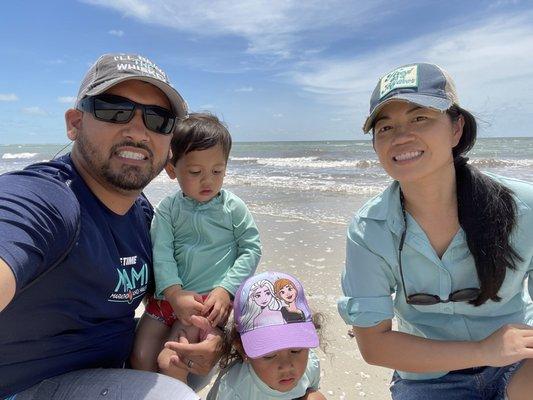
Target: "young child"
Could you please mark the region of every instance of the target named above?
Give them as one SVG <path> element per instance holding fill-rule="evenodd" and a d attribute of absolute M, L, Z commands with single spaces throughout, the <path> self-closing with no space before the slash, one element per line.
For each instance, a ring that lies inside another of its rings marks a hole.
<path fill-rule="evenodd" d="M 182 380 L 187 381 L 188 369 L 177 367 L 170 363 L 171 350 L 163 349 L 164 343 L 170 339 L 175 340 L 184 331 L 189 342 L 202 340 L 198 329 L 191 325 L 191 317 L 195 315 L 206 317 L 213 326 L 225 324 L 231 310 L 231 300 L 240 284 L 255 271 L 261 255 L 261 248 L 258 231 L 250 213 L 242 200 L 222 187 L 232 142 L 230 134 L 221 122 L 213 115 L 200 113 L 193 114 L 178 123 L 171 144 L 172 157 L 165 168 L 169 177 L 178 181 L 181 191 L 167 197 L 157 206 L 151 228 L 155 284 L 155 296 L 149 299 L 138 329 L 131 360 L 132 366 L 138 369 L 158 371 Z"/>
<path fill-rule="evenodd" d="M 221 361 L 222 371 L 207 396 L 207 400 L 256 400 L 279 399 L 299 399 L 322 400 L 326 398 L 318 391 L 320 376 L 319 359 L 312 349 L 318 347 L 319 340 L 311 312 L 307 303 L 301 283 L 293 276 L 279 272 L 264 272 L 248 279 L 238 288 L 233 305 L 235 324 L 228 338 Z M 280 279 L 284 288 L 288 285 L 298 293 L 289 303 L 297 302 L 297 307 L 304 317 L 286 322 L 282 314 L 282 307 L 290 307 L 284 297 L 277 297 L 273 289 Z"/>

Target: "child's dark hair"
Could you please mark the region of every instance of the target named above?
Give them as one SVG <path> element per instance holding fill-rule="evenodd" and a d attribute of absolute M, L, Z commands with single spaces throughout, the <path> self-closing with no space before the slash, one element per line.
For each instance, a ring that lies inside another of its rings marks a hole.
<path fill-rule="evenodd" d="M 171 143 L 172 156 L 170 161 L 174 166 L 178 160 L 186 154 L 193 151 L 205 150 L 217 145 L 221 145 L 227 162 L 232 145 L 232 141 L 231 136 L 226 127 L 216 116 L 208 113 L 190 113 L 187 118 L 178 121 L 175 127 Z"/>
<path fill-rule="evenodd" d="M 221 369 L 223 369 L 230 365 L 233 361 L 238 360 L 242 363 L 244 361 L 241 355 L 237 350 L 235 343 L 239 343 L 242 346 L 240 335 L 237 331 L 235 323 L 231 322 L 232 328 L 225 335 L 224 341 L 222 345 L 222 355 L 219 364 Z M 324 326 L 325 318 L 322 313 L 313 313 L 312 320 L 318 335 L 321 349 L 325 350 L 326 345 L 322 335 L 322 327 Z"/>

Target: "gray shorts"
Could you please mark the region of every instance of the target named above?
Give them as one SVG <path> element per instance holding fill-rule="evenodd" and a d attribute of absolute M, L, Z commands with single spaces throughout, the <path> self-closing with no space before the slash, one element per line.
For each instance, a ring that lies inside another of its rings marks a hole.
<path fill-rule="evenodd" d="M 87 369 L 72 372 L 48 379 L 12 397 L 15 400 L 86 400 L 90 399 L 105 400 L 199 400 L 198 395 L 190 388 L 180 381 L 157 373 L 125 369 Z"/>

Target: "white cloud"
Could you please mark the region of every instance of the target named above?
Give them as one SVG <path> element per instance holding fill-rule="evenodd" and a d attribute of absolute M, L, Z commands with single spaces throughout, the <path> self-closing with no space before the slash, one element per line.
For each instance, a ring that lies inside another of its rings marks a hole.
<path fill-rule="evenodd" d="M 235 89 L 235 92 L 251 92 L 255 89 L 253 87 L 249 86 L 246 86 L 242 87 Z"/>
<path fill-rule="evenodd" d="M 69 104 L 73 104 L 75 102 L 76 98 L 75 96 L 61 96 L 57 98 L 57 101 L 61 103 Z"/>
<path fill-rule="evenodd" d="M 17 95 L 13 93 L 0 93 L 0 101 L 8 102 L 12 102 L 20 100 L 19 99 Z"/>
<path fill-rule="evenodd" d="M 207 110 L 214 109 L 215 107 L 215 105 L 211 104 L 204 104 L 199 107 L 200 110 Z"/>
<path fill-rule="evenodd" d="M 278 118 L 282 118 L 283 116 L 283 114 L 281 113 L 275 113 L 274 112 L 273 117 Z"/>
<path fill-rule="evenodd" d="M 197 0 L 193 2 L 173 0 L 82 0 L 88 3 L 108 8 L 145 23 L 169 27 L 178 31 L 191 34 L 189 40 L 206 36 L 237 38 L 232 44 L 245 43 L 246 62 L 237 72 L 254 68 L 258 59 L 262 69 L 281 71 L 277 76 L 302 89 L 303 95 L 330 106 L 328 117 L 338 117 L 352 126 L 356 119 L 360 122 L 368 110 L 368 100 L 379 76 L 402 64 L 419 61 L 434 62 L 446 68 L 456 80 L 462 104 L 474 110 L 479 110 L 490 122 L 501 112 L 506 111 L 505 119 L 516 119 L 515 125 L 529 126 L 525 116 L 530 115 L 533 105 L 529 92 L 533 84 L 533 59 L 530 54 L 533 47 L 533 14 L 531 10 L 512 15 L 509 6 L 517 4 L 517 0 L 497 0 L 476 12 L 476 17 L 454 16 L 434 26 L 445 26 L 445 29 L 433 28 L 432 32 L 424 33 L 419 26 L 416 38 L 399 42 L 404 33 L 394 41 L 382 42 L 381 37 L 394 31 L 394 27 L 382 25 L 391 22 L 389 17 L 406 12 L 384 0 L 368 2 L 347 0 L 249 0 L 245 2 Z M 353 56 L 331 56 L 340 44 L 346 55 L 350 41 L 354 42 Z M 235 69 L 235 65 L 221 65 L 213 62 L 212 71 L 219 72 Z M 495 18 L 487 19 L 487 15 L 497 9 Z M 408 7 L 415 13 L 418 1 Z M 371 48 L 364 48 L 369 43 L 375 43 Z M 361 37 L 361 47 L 356 41 Z"/>
<path fill-rule="evenodd" d="M 324 59 L 299 63 L 292 72 L 285 74 L 290 81 L 297 84 L 318 100 L 350 113 L 353 119 L 354 113 L 367 114 L 370 95 L 380 76 L 397 66 L 413 62 L 431 62 L 441 65 L 454 77 L 462 104 L 491 118 L 498 115 L 504 107 L 515 106 L 515 112 L 527 105 L 532 109 L 533 102 L 530 98 L 530 88 L 533 88 L 533 60 L 530 53 L 533 48 L 533 25 L 530 23 L 533 13 L 518 16 L 508 15 L 498 17 L 474 25 L 470 22 L 467 26 L 457 26 L 445 31 L 431 33 L 411 41 L 388 47 L 380 47 L 371 52 L 349 59 Z"/>
<path fill-rule="evenodd" d="M 22 112 L 29 115 L 40 116 L 47 116 L 48 114 L 45 110 L 37 106 L 34 106 L 30 107 L 22 108 Z"/>
<path fill-rule="evenodd" d="M 161 25 L 202 36 L 232 35 L 244 38 L 248 43 L 247 52 L 254 54 L 266 54 L 281 58 L 287 58 L 293 56 L 295 52 L 305 52 L 313 49 L 301 48 L 300 43 L 308 36 L 301 33 L 318 32 L 325 28 L 333 28 L 337 37 L 360 29 L 364 26 L 373 22 L 383 14 L 382 4 L 383 0 L 370 2 L 355 2 L 348 0 L 308 0 L 304 2 L 297 0 L 248 0 L 244 2 L 229 0 L 221 0 L 214 2 L 210 0 L 197 0 L 193 2 L 186 2 L 178 0 L 116 0 L 112 2 L 105 0 L 85 0 L 86 3 L 111 8 L 129 17 L 135 18 L 146 23 Z M 329 36 L 325 34 L 320 37 Z"/>
<path fill-rule="evenodd" d="M 124 35 L 124 31 L 120 30 L 110 30 L 109 29 L 108 34 L 113 35 L 119 37 L 125 36 Z"/>
<path fill-rule="evenodd" d="M 489 9 L 505 8 L 507 7 L 516 5 L 520 3 L 520 0 L 499 0 L 489 5 Z"/>

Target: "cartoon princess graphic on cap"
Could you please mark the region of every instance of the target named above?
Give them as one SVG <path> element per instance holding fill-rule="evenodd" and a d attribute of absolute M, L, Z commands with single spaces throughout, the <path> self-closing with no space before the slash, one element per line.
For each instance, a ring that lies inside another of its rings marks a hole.
<path fill-rule="evenodd" d="M 274 296 L 274 288 L 271 282 L 265 279 L 263 279 L 253 284 L 250 288 L 248 300 L 244 305 L 243 316 L 243 325 L 246 330 L 256 329 L 258 327 L 268 325 L 283 324 L 285 321 L 280 310 L 282 306 L 281 302 Z"/>
<path fill-rule="evenodd" d="M 281 313 L 284 319 L 287 323 L 300 322 L 307 320 L 303 311 L 297 307 L 296 301 L 298 297 L 298 291 L 294 283 L 290 279 L 282 278 L 275 281 L 274 286 L 274 292 L 277 297 L 283 301 L 286 305 L 282 306 Z"/>

